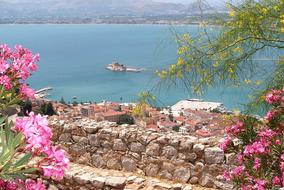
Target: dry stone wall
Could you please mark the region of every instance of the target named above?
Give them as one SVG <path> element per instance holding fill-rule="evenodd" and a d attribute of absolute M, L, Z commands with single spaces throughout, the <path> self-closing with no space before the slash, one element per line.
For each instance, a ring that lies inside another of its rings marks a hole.
<path fill-rule="evenodd" d="M 231 155 L 224 155 L 224 152 L 216 146 L 218 140 L 214 139 L 199 139 L 195 137 L 174 132 L 166 133 L 159 133 L 141 128 L 135 125 L 129 126 L 118 126 L 114 123 L 106 122 L 102 122 L 98 123 L 90 120 L 81 120 L 70 122 L 54 120 L 50 122 L 54 132 L 54 141 L 67 151 L 72 162 L 74 162 L 99 168 L 103 168 L 126 171 L 148 176 L 157 177 L 178 182 L 182 182 L 194 184 L 199 184 L 206 187 L 216 187 L 225 189 L 229 189 L 230 185 L 224 183 L 221 178 L 224 169 L 227 168 L 226 159 L 229 164 Z"/>

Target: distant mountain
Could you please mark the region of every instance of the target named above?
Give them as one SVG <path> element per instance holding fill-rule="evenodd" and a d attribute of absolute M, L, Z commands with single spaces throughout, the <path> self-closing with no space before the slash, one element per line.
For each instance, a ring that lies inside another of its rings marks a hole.
<path fill-rule="evenodd" d="M 89 17 L 112 16 L 148 16 L 171 15 L 189 15 L 195 13 L 199 10 L 199 4 L 195 3 L 188 4 L 172 3 L 156 2 L 152 0 L 35 0 L 0 0 L 0 17 L 4 18 L 25 17 Z M 210 6 L 206 4 L 202 4 L 201 6 L 204 11 L 214 11 Z"/>

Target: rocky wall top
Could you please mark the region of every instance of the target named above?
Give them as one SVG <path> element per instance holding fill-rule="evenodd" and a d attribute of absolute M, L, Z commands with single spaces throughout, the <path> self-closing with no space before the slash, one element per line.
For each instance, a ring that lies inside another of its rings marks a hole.
<path fill-rule="evenodd" d="M 132 125 L 131 126 L 125 125 L 119 126 L 114 123 L 104 121 L 100 123 L 85 119 L 69 122 L 54 119 L 49 122 L 54 131 L 54 141 L 67 151 L 70 157 L 71 161 L 99 168 L 104 168 L 134 172 L 143 175 L 163 178 L 170 180 L 195 184 L 198 183 L 203 186 L 210 187 L 218 187 L 228 189 L 227 185 L 220 181 L 222 172 L 232 161 L 232 155 L 225 155 L 223 151 L 216 146 L 218 139 L 212 138 L 204 138 L 200 139 L 196 137 L 175 132 L 159 133 Z"/>

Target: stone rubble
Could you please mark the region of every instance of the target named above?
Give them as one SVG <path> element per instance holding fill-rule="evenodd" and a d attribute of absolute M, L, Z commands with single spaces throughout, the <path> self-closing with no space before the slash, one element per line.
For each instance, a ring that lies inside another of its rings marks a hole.
<path fill-rule="evenodd" d="M 105 121 L 101 122 L 96 122 L 89 119 L 84 119 L 76 120 L 71 122 L 53 119 L 50 119 L 50 125 L 54 132 L 53 141 L 66 151 L 72 162 L 98 168 L 123 171 L 124 172 L 132 172 L 144 176 L 149 176 L 168 180 L 183 183 L 199 184 L 205 187 L 216 188 L 228 187 L 223 180 L 218 178 L 233 160 L 232 155 L 226 155 L 222 150 L 216 147 L 221 138 L 200 138 L 176 132 L 166 132 L 160 133 L 133 125 L 125 126 L 119 126 L 115 123 Z M 105 181 L 98 179 L 90 183 L 102 186 L 103 181 L 108 186 L 115 186 L 112 188 L 120 188 L 129 182 L 123 178 L 112 178 Z M 73 178 L 76 183 L 86 184 L 88 176 Z M 75 171 L 69 170 L 67 176 L 80 173 L 80 169 Z M 156 189 L 168 189 L 162 184 L 157 184 Z"/>
<path fill-rule="evenodd" d="M 108 170 L 100 169 L 74 163 L 71 163 L 69 169 L 66 173 L 64 178 L 59 184 L 55 182 L 49 183 L 48 190 L 60 190 L 58 189 L 67 190 L 199 190 L 200 188 L 198 188 L 193 185 L 183 183 L 179 183 L 171 182 L 155 178 L 148 177 L 136 175 L 132 173 L 112 170 Z M 202 188 L 204 190 L 209 190 L 208 188 Z"/>

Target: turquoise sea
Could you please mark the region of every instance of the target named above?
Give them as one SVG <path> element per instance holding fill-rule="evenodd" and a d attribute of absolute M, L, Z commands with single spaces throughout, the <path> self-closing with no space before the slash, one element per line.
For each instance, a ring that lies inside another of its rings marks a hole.
<path fill-rule="evenodd" d="M 155 70 L 165 68 L 176 60 L 176 45 L 174 41 L 174 31 L 181 32 L 188 31 L 193 35 L 198 32 L 198 26 L 178 26 L 156 25 L 38 25 L 0 25 L 0 42 L 9 44 L 11 46 L 17 44 L 21 44 L 35 52 L 41 53 L 41 59 L 38 72 L 34 74 L 29 82 L 32 87 L 37 89 L 49 86 L 53 87 L 50 98 L 58 100 L 63 96 L 68 102 L 74 96 L 78 97 L 78 101 L 96 101 L 107 100 L 127 102 L 135 100 L 138 93 L 145 90 L 152 90 L 158 97 L 158 103 L 163 106 L 171 105 L 181 99 L 190 98 L 194 98 L 183 87 L 161 88 L 157 85 L 158 78 L 154 74 Z M 220 86 L 208 90 L 203 97 L 205 100 L 223 102 L 226 107 L 231 109 L 247 101 L 247 97 L 250 89 L 246 87 L 234 88 L 227 88 Z M 128 66 L 146 68 L 147 70 L 141 73 L 117 73 L 106 70 L 105 66 L 115 60 Z"/>

